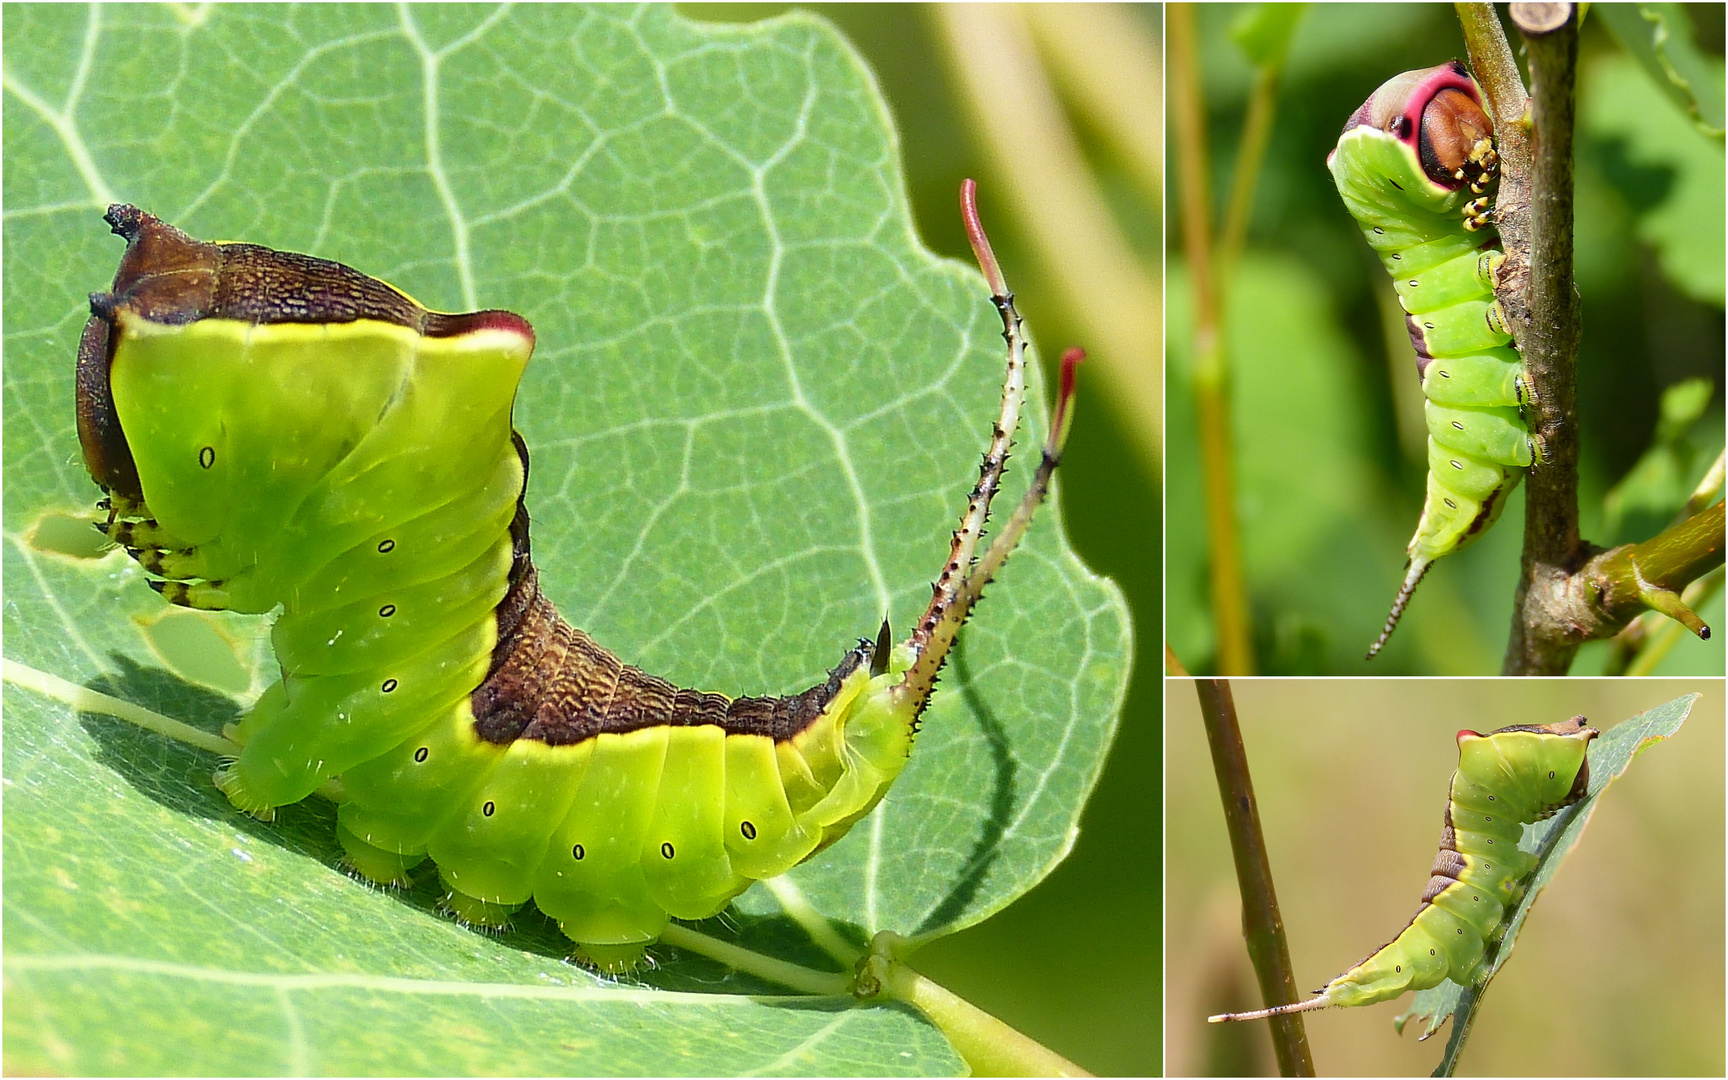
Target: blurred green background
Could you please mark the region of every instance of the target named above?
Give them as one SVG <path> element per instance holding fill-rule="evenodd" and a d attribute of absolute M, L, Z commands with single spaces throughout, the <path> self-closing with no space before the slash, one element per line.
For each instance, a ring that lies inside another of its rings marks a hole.
<path fill-rule="evenodd" d="M 1408 339 L 1388 279 L 1345 210 L 1323 163 L 1347 117 L 1392 74 L 1466 55 L 1451 5 L 1313 5 L 1302 15 L 1291 43 L 1228 318 L 1236 504 L 1259 673 L 1490 674 L 1498 670 L 1507 637 L 1523 527 L 1523 488 L 1514 494 L 1500 524 L 1476 545 L 1441 561 L 1423 583 L 1386 651 L 1369 666 L 1361 655 L 1378 632 L 1402 575 L 1404 548 L 1420 514 L 1426 468 L 1420 392 Z M 1583 536 L 1604 545 L 1654 536 L 1723 446 L 1723 146 L 1701 135 L 1652 84 L 1593 13 L 1583 25 L 1580 48 L 1576 268 L 1585 326 L 1579 368 Z M 1192 390 L 1191 304 L 1180 241 L 1181 193 L 1169 186 L 1167 637 L 1189 672 L 1213 671 L 1215 648 Z M 1196 12 L 1214 207 L 1221 207 L 1233 173 L 1253 68 L 1228 32 L 1251 8 L 1201 4 Z M 1614 517 L 1603 500 L 1652 446 L 1663 389 L 1700 375 L 1714 382 L 1694 427 L 1642 465 Z M 1724 644 L 1685 636 L 1656 674 L 1721 674 Z M 1721 98 L 1723 6 L 1686 7 Z M 1608 643 L 1585 645 L 1573 673 L 1601 672 Z M 1720 590 L 1699 612 L 1712 627 L 1722 625 Z M 1169 176 L 1177 175 L 1179 149 L 1171 138 Z"/>
<path fill-rule="evenodd" d="M 1114 750 L 1085 814 L 1073 853 L 1038 888 L 984 924 L 928 945 L 912 961 L 920 971 L 1095 1073 L 1143 1075 L 1161 1072 L 1159 891 L 1160 538 L 1157 469 L 1159 298 L 1159 7 L 1100 5 L 962 5 L 947 10 L 923 5 L 798 5 L 836 23 L 873 69 L 900 132 L 907 182 L 921 234 L 935 252 L 972 263 L 957 210 L 957 188 L 965 176 L 979 181 L 981 213 L 1041 357 L 1053 359 L 1070 343 L 1089 349 L 1079 382 L 1078 416 L 1059 475 L 1059 496 L 1071 542 L 1093 570 L 1117 580 L 1134 614 L 1138 659 Z M 786 4 L 682 5 L 686 17 L 751 22 L 789 9 Z M 1096 913 L 1083 925 L 1074 920 L 1075 909 Z"/>
<path fill-rule="evenodd" d="M 1232 685 L 1299 990 L 1317 987 L 1398 933 L 1413 912 L 1436 847 L 1448 780 L 1457 763 L 1454 731 L 1557 721 L 1583 713 L 1602 731 L 1647 709 L 1697 690 L 1704 695 L 1674 739 L 1647 748 L 1601 798 L 1580 842 L 1536 903 L 1508 963 L 1489 988 L 1462 1059 L 1460 1073 L 1482 1075 L 1721 1075 L 1724 1068 L 1724 692 L 1721 680 L 1454 680 L 1235 680 Z M 1207 1025 L 1206 1015 L 1262 1004 L 1240 935 L 1240 901 L 1216 785 L 1192 682 L 1167 681 L 1168 1075 L 1272 1073 L 1275 1069 L 1265 1022 Z M 1410 1007 L 1409 994 L 1391 1003 L 1308 1013 L 1305 1022 L 1318 1075 L 1425 1075 L 1439 1062 L 1450 1027 L 1421 1044 L 1413 1028 L 1398 1036 L 1391 1021 Z"/>

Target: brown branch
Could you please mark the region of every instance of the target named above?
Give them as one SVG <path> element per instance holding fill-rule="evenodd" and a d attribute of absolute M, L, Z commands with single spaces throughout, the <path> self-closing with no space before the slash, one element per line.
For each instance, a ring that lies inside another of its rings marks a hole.
<path fill-rule="evenodd" d="M 1454 5 L 1459 17 L 1473 74 L 1484 91 L 1495 130 L 1497 149 L 1501 164 L 1494 214 L 1506 256 L 1498 275 L 1496 293 L 1516 331 L 1530 324 L 1527 296 L 1530 271 L 1531 191 L 1533 152 L 1529 99 L 1497 13 L 1492 3 L 1459 3 Z"/>
<path fill-rule="evenodd" d="M 1543 461 L 1528 475 L 1523 555 L 1512 629 L 1502 670 L 1507 674 L 1564 674 L 1580 642 L 1577 625 L 1551 620 L 1556 599 L 1579 584 L 1572 576 L 1590 552 L 1579 535 L 1577 488 L 1578 432 L 1576 398 L 1576 356 L 1581 324 L 1580 306 L 1573 278 L 1573 135 L 1576 97 L 1577 21 L 1574 9 L 1557 22 L 1550 5 L 1535 5 L 1543 10 L 1520 22 L 1533 83 L 1528 169 L 1519 167 L 1523 121 L 1511 121 L 1517 102 L 1491 99 L 1506 158 L 1496 217 L 1512 270 L 1503 274 L 1496 291 L 1521 352 L 1536 400 L 1526 411 L 1526 419 L 1543 446 Z M 1496 39 L 1473 4 L 1466 19 L 1471 48 L 1482 47 L 1481 68 L 1501 92 L 1512 60 L 1503 38 Z M 1514 5 L 1514 21 L 1532 14 Z M 1528 181 L 1528 221 L 1521 218 Z"/>
<path fill-rule="evenodd" d="M 1543 461 L 1528 473 L 1523 554 L 1512 627 L 1502 670 L 1504 674 L 1565 674 L 1582 642 L 1613 635 L 1644 610 L 1657 609 L 1707 637 L 1709 630 L 1680 600 L 1686 584 L 1722 564 L 1722 514 L 1720 504 L 1646 542 L 1601 552 L 1580 537 L 1577 486 L 1579 445 L 1576 398 L 1576 364 L 1581 318 L 1572 260 L 1574 227 L 1572 147 L 1576 105 L 1577 19 L 1573 4 L 1513 3 L 1509 13 L 1523 36 L 1535 97 L 1525 97 L 1513 56 L 1492 4 L 1458 3 L 1457 9 L 1476 77 L 1483 87 L 1494 120 L 1502 169 L 1494 216 L 1506 254 L 1495 289 L 1522 356 L 1536 399 L 1524 412 L 1532 432 L 1542 440 Z"/>
<path fill-rule="evenodd" d="M 1228 680 L 1197 680 L 1196 687 L 1220 791 L 1243 903 L 1243 931 L 1247 949 L 1258 979 L 1265 1004 L 1271 1006 L 1299 1000 L 1243 745 Z M 1270 1018 L 1276 1056 L 1283 1076 L 1315 1076 L 1314 1066 L 1300 1015 L 1288 1014 Z"/>

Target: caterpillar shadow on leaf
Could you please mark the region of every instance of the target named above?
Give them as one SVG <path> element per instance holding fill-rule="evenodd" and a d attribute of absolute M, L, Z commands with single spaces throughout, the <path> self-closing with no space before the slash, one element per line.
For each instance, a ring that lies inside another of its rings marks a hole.
<path fill-rule="evenodd" d="M 168 739 L 107 714 L 79 711 L 77 720 L 96 745 L 96 763 L 112 770 L 143 796 L 178 814 L 207 819 L 231 818 L 231 808 L 209 784 L 209 755 L 196 748 Z M 89 690 L 177 717 L 199 729 L 214 734 L 240 717 L 240 708 L 231 697 L 196 685 L 164 668 L 143 665 L 121 652 L 109 653 L 110 671 L 88 681 Z"/>
<path fill-rule="evenodd" d="M 978 689 L 969 664 L 965 642 L 961 640 L 954 649 L 951 691 L 957 691 L 977 719 L 989 752 L 994 777 L 988 815 L 982 823 L 971 850 L 952 889 L 931 911 L 917 931 L 921 933 L 946 925 L 964 912 L 985 881 L 993 864 L 1002 856 L 1001 842 L 1011 820 L 1016 801 L 1018 767 L 1012 755 L 1006 731 L 1000 719 Z"/>
<path fill-rule="evenodd" d="M 561 617 L 541 590 L 529 533 L 530 447 L 512 425 L 517 388 L 536 344 L 533 328 L 511 312 L 432 313 L 392 286 L 335 262 L 248 244 L 201 242 L 133 206 L 112 205 L 105 220 L 127 243 L 111 291 L 94 294 L 76 365 L 78 430 L 87 470 L 105 492 L 99 529 L 153 575 L 149 583 L 171 604 L 275 616 L 270 638 L 282 675 L 226 734 L 238 748 L 215 781 L 234 806 L 263 820 L 319 791 L 339 802 L 335 830 L 349 868 L 379 885 L 411 885 L 434 864 L 448 910 L 464 923 L 501 928 L 530 901 L 555 921 L 586 963 L 628 971 L 672 920 L 714 917 L 755 881 L 780 875 L 832 845 L 875 808 L 904 767 L 937 679 L 975 606 L 1027 529 L 1050 487 L 1071 421 L 1077 348 L 1063 356 L 1057 405 L 1025 495 L 984 542 L 1027 390 L 1024 329 L 979 221 L 970 180 L 962 188 L 962 215 L 1001 321 L 1008 356 L 1000 412 L 927 609 L 898 644 L 888 622 L 844 652 L 825 680 L 794 696 L 738 696 L 681 688 L 629 664 Z M 973 889 L 994 855 L 985 853 L 968 868 Z"/>

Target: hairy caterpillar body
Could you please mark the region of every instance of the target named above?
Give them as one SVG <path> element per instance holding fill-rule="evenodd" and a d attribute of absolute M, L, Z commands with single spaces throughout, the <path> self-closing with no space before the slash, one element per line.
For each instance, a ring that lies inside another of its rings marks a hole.
<path fill-rule="evenodd" d="M 846 652 L 824 682 L 791 697 L 731 697 L 681 688 L 627 664 L 560 617 L 538 587 L 525 506 L 529 452 L 511 424 L 516 389 L 536 342 L 529 323 L 508 311 L 435 314 L 391 286 L 334 262 L 247 244 L 201 242 L 129 205 L 110 206 L 105 219 L 128 243 L 110 292 L 94 294 L 77 364 L 77 423 L 87 470 L 107 494 L 99 528 L 159 579 L 150 583 L 176 605 L 252 613 L 281 609 L 270 634 L 282 676 L 228 734 L 242 749 L 216 776 L 233 805 L 262 818 L 338 780 L 338 836 L 353 869 L 374 882 L 403 884 L 414 865 L 433 859 L 457 917 L 493 927 L 531 899 L 598 966 L 630 967 L 670 920 L 714 916 L 754 881 L 781 874 L 837 839 L 877 804 L 906 762 L 923 709 L 960 625 L 1019 539 L 1048 489 L 1066 435 L 1077 350 L 1064 357 L 1062 391 L 1039 467 L 1015 515 L 974 559 L 1024 398 L 1024 337 L 976 215 L 970 181 L 961 194 L 970 236 L 993 289 L 1009 346 L 1001 419 L 929 608 L 910 639 L 895 647 L 888 628 Z"/>
<path fill-rule="evenodd" d="M 1458 732 L 1459 765 L 1451 780 L 1439 849 L 1418 908 L 1410 923 L 1391 941 L 1317 990 L 1313 999 L 1259 1010 L 1208 1017 L 1210 1022 L 1245 1020 L 1329 1007 L 1367 1005 L 1396 998 L 1407 990 L 1427 990 L 1448 979 L 1465 986 L 1478 974 L 1488 945 L 1502 933 L 1506 914 L 1522 895 L 1537 858 L 1518 849 L 1523 828 L 1583 799 L 1589 787 L 1588 744 L 1600 734 L 1581 716 L 1553 725 L 1513 725 L 1485 734 L 1465 729 Z"/>
<path fill-rule="evenodd" d="M 1403 73 L 1386 82 L 1352 115 L 1327 163 L 1345 204 L 1393 279 L 1417 357 L 1429 433 L 1427 489 L 1422 516 L 1408 547 L 1406 575 L 1381 634 L 1366 654 L 1371 659 L 1388 640 L 1419 582 L 1435 560 L 1473 542 L 1493 524 L 1527 468 L 1543 460 L 1543 441 L 1529 432 L 1519 410 L 1532 402 L 1530 386 L 1493 288 L 1504 256 L 1489 226 L 1487 188 L 1498 170 L 1491 122 L 1483 108 L 1481 91 L 1460 63 Z"/>

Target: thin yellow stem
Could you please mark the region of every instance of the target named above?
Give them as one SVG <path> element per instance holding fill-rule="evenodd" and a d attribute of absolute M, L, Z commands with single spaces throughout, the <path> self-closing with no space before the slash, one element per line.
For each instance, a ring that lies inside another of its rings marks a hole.
<path fill-rule="evenodd" d="M 880 996 L 910 1004 L 924 1014 L 943 1034 L 966 1061 L 974 1076 L 1091 1076 L 1089 1072 L 913 970 L 895 954 L 902 940 L 886 930 L 873 939 L 871 954 L 858 976 L 856 993 L 865 998 Z"/>
<path fill-rule="evenodd" d="M 1172 4 L 1166 11 L 1174 127 L 1179 151 L 1178 173 L 1181 192 L 1183 237 L 1194 300 L 1194 389 L 1208 531 L 1212 608 L 1218 643 L 1215 668 L 1219 674 L 1251 675 L 1254 664 L 1235 510 L 1228 376 L 1211 231 L 1210 186 L 1196 40 L 1192 5 Z"/>
<path fill-rule="evenodd" d="M 717 960 L 740 972 L 745 972 L 809 995 L 835 997 L 849 994 L 853 979 L 847 974 L 822 972 L 761 954 L 734 944 L 705 935 L 689 927 L 674 922 L 667 925 L 662 932 L 661 940 L 668 944 Z"/>
<path fill-rule="evenodd" d="M 241 749 L 240 744 L 124 700 L 98 692 L 9 659 L 0 662 L 0 678 L 65 704 L 77 711 L 111 716 L 183 743 L 225 756 L 237 756 Z"/>

